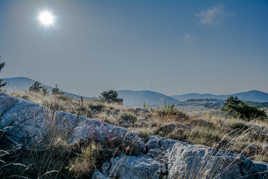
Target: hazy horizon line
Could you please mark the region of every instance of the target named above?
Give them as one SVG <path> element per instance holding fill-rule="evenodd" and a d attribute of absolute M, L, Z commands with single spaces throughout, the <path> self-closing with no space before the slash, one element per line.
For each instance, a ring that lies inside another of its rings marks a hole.
<path fill-rule="evenodd" d="M 111 89 L 109 90 L 123 91 L 128 91 L 141 92 L 146 91 L 160 93 L 165 95 L 171 97 L 178 95 L 196 94 L 204 95 L 207 94 L 212 95 L 223 96 L 230 95 L 243 92 L 258 91 L 265 93 L 268 93 L 268 92 L 264 90 L 260 90 L 256 88 L 254 89 L 248 89 L 237 91 L 232 92 L 228 93 L 224 93 L 206 92 L 185 92 L 173 94 L 169 94 L 164 92 L 152 89 L 145 89 L 147 88 L 141 89 L 135 89 L 123 88 L 120 88 L 116 89 Z M 23 78 L 35 81 L 39 81 L 42 84 L 53 88 L 54 87 L 50 84 L 48 84 L 39 80 L 34 79 L 30 77 L 20 76 L 11 76 L 7 77 L 3 77 L 2 79 L 8 79 Z M 75 93 L 73 94 L 79 95 L 75 92 L 69 91 L 68 89 L 60 88 L 63 91 L 70 93 Z M 84 96 L 91 97 L 95 97 L 99 95 L 81 95 Z M 58 83 L 55 83 L 56 86 L 56 84 L 60 86 L 62 86 Z M 106 89 L 108 90 L 110 89 Z"/>

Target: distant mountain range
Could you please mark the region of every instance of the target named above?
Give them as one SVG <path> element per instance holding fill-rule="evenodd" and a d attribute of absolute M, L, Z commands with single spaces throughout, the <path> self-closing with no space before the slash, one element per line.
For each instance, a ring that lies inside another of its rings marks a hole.
<path fill-rule="evenodd" d="M 240 99 L 246 101 L 263 102 L 268 102 L 268 93 L 256 90 L 252 90 L 250 91 L 242 92 L 238 93 L 223 95 L 208 94 L 192 93 L 180 95 L 176 95 L 172 96 L 174 98 L 179 101 L 185 101 L 191 99 L 213 99 L 224 100 L 229 96 L 236 96 Z"/>
<path fill-rule="evenodd" d="M 145 90 L 118 90 L 119 97 L 123 99 L 125 105 L 132 106 L 143 106 L 144 104 L 148 106 L 153 107 L 161 106 L 166 104 L 168 105 L 173 104 L 179 106 L 191 105 L 196 104 L 211 104 L 215 106 L 214 104 L 223 104 L 223 100 L 225 100 L 229 96 L 236 96 L 240 99 L 246 101 L 256 102 L 261 103 L 268 102 L 268 93 L 260 91 L 254 90 L 250 91 L 231 94 L 221 95 L 209 94 L 191 93 L 180 95 L 168 96 L 164 94 L 158 92 Z M 29 87 L 36 81 L 29 78 L 21 77 L 16 77 L 14 78 L 7 78 L 3 79 L 7 82 L 7 86 L 4 87 L 5 90 L 12 91 L 28 91 Z M 66 95 L 76 99 L 82 97 L 79 95 L 63 91 Z M 47 89 L 52 90 L 52 86 L 44 85 Z M 96 97 L 83 97 L 89 99 L 96 99 Z"/>
<path fill-rule="evenodd" d="M 214 99 L 223 100 L 228 96 L 224 95 L 217 95 L 206 93 L 207 94 L 193 93 L 188 93 L 186 94 L 178 95 L 174 95 L 171 97 L 175 98 L 175 99 L 180 101 L 184 101 L 192 99 Z"/>
<path fill-rule="evenodd" d="M 254 90 L 250 91 L 231 94 L 223 95 L 208 94 L 192 93 L 180 95 L 168 96 L 164 94 L 152 91 L 145 91 L 123 90 L 119 90 L 119 97 L 123 98 L 125 104 L 131 106 L 141 106 L 145 104 L 148 106 L 160 106 L 166 104 L 174 104 L 179 106 L 192 105 L 193 103 L 197 103 L 197 101 L 192 101 L 195 100 L 199 100 L 198 103 L 201 101 L 205 103 L 211 103 L 212 101 L 210 100 L 215 100 L 213 103 L 223 104 L 223 100 L 227 99 L 228 96 L 236 96 L 240 99 L 246 101 L 256 102 L 261 103 L 268 102 L 268 93 L 267 93 L 260 91 Z"/>

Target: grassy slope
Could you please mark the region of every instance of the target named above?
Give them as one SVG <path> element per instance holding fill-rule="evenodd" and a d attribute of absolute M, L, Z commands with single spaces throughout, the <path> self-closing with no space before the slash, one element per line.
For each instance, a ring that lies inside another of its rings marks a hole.
<path fill-rule="evenodd" d="M 95 100 L 78 100 L 62 95 L 53 96 L 53 95 L 44 96 L 38 93 L 16 92 L 9 95 L 26 99 L 48 107 L 53 111 L 60 110 L 91 118 L 96 119 L 116 125 L 125 127 L 136 132 L 146 140 L 151 135 L 157 135 L 189 142 L 195 144 L 201 144 L 217 148 L 223 150 L 233 151 L 237 153 L 241 153 L 253 159 L 268 162 L 268 152 L 262 149 L 263 144 L 268 142 L 268 136 L 264 132 L 268 127 L 268 121 L 253 121 L 249 122 L 237 119 L 229 118 L 219 111 L 215 110 L 205 111 L 195 111 L 191 112 L 186 115 L 175 108 L 166 106 L 158 109 L 142 109 L 130 108 L 122 105 L 114 104 L 108 104 Z M 80 148 L 70 149 L 69 146 L 65 146 L 63 142 L 54 146 L 56 137 L 54 136 L 50 142 L 52 153 L 55 154 L 59 153 L 58 157 L 51 156 L 51 150 L 47 153 L 35 154 L 36 159 L 26 155 L 27 160 L 36 165 L 42 165 L 45 167 L 35 169 L 39 175 L 34 177 L 46 174 L 47 171 L 57 172 L 63 175 L 75 177 L 90 176 L 94 168 L 101 165 L 102 162 L 110 156 L 103 158 L 103 153 L 111 153 L 115 150 L 93 144 L 89 144 Z M 47 158 L 57 165 L 48 164 Z M 46 164 L 41 164 L 40 161 L 46 162 Z M 91 155 L 102 153 L 99 155 Z"/>

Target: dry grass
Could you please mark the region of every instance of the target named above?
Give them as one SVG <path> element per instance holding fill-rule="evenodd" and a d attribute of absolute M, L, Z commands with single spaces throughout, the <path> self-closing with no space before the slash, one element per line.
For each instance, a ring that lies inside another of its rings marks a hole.
<path fill-rule="evenodd" d="M 81 153 L 76 156 L 70 163 L 68 169 L 71 173 L 73 173 L 75 177 L 80 178 L 84 176 L 88 176 L 93 173 L 95 168 L 96 168 L 96 157 L 94 156 L 98 155 L 99 150 L 100 150 L 98 145 L 93 144 L 82 148 L 81 151 Z"/>
<path fill-rule="evenodd" d="M 268 142 L 267 134 L 264 130 L 268 130 L 268 122 L 266 121 L 254 120 L 249 122 L 233 118 L 227 116 L 219 110 L 212 109 L 208 110 L 204 109 L 198 110 L 187 110 L 187 116 L 182 110 L 178 110 L 175 106 L 163 106 L 162 108 L 154 109 L 139 109 L 131 108 L 118 104 L 107 104 L 99 101 L 72 99 L 63 95 L 59 95 L 55 96 L 51 95 L 44 96 L 38 93 L 18 92 L 11 94 L 14 96 L 21 97 L 46 106 L 53 110 L 60 110 L 73 113 L 79 115 L 96 119 L 109 123 L 127 128 L 136 132 L 142 137 L 146 139 L 149 136 L 153 134 L 189 142 L 195 144 L 201 144 L 213 147 L 219 146 L 219 141 L 224 150 L 229 150 L 234 151 L 237 153 L 242 153 L 255 160 L 267 161 L 268 156 L 267 152 L 262 149 L 262 145 Z M 161 131 L 165 126 L 172 124 L 176 126 L 174 130 Z M 252 151 L 252 146 L 255 145 L 254 153 Z"/>
<path fill-rule="evenodd" d="M 164 106 L 155 110 L 155 111 L 159 116 L 161 119 L 162 120 L 166 121 L 167 122 L 183 120 L 187 120 L 189 118 L 186 114 L 181 111 L 180 111 L 173 105 L 164 105 Z"/>
<path fill-rule="evenodd" d="M 39 179 L 48 178 L 53 178 L 57 179 L 62 178 L 90 178 L 93 173 L 95 168 L 100 167 L 102 163 L 110 158 L 114 156 L 114 149 L 110 149 L 90 141 L 86 144 L 72 145 L 67 144 L 66 140 L 69 134 L 67 131 L 57 127 L 55 118 L 54 111 L 50 111 L 46 119 L 48 122 L 48 133 L 40 143 L 33 144 L 30 148 L 18 148 L 11 143 L 4 132 L 0 132 L 0 178 L 35 178 Z"/>
<path fill-rule="evenodd" d="M 5 149 L 8 153 L 4 156 L 3 160 L 4 162 L 12 165 L 5 166 L 1 166 L 0 174 L 0 178 L 70 178 L 71 174 L 66 171 L 65 167 L 67 166 L 69 158 L 72 158 L 73 154 L 73 147 L 68 145 L 64 142 L 65 134 L 61 133 L 54 125 L 53 115 L 48 115 L 53 118 L 46 119 L 50 122 L 49 130 L 48 134 L 41 143 L 34 144 L 29 148 L 17 148 L 11 144 L 9 144 L 9 140 L 4 136 L 0 143 L 1 148 L 6 147 Z"/>

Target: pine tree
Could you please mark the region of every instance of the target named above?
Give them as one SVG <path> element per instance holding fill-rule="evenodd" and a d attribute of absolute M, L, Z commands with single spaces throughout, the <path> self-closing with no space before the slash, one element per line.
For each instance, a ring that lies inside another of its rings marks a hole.
<path fill-rule="evenodd" d="M 246 103 L 240 100 L 236 97 L 230 96 L 225 100 L 224 107 L 221 109 L 226 112 L 230 115 L 234 117 L 235 117 L 246 120 L 261 119 L 267 119 L 267 116 L 264 110 L 260 109 L 259 107 L 247 105 Z"/>
<path fill-rule="evenodd" d="M 29 91 L 36 92 L 40 92 L 40 91 L 42 88 L 41 83 L 37 81 L 36 81 L 30 86 Z"/>
<path fill-rule="evenodd" d="M 52 89 L 52 94 L 55 95 L 59 95 L 64 93 L 62 92 L 61 92 L 57 84 L 56 84 L 55 88 Z"/>
<path fill-rule="evenodd" d="M 7 83 L 2 79 L 0 79 L 0 91 L 2 87 L 6 86 Z M 5 63 L 3 62 L 1 63 L 0 64 L 0 72 L 1 72 L 5 65 Z M 1 55 L 0 58 L 1 60 Z"/>
<path fill-rule="evenodd" d="M 121 104 L 123 103 L 123 99 L 119 98 L 118 99 L 118 95 L 117 91 L 113 90 L 108 90 L 110 91 L 103 91 L 100 96 L 100 100 L 105 102 L 112 103 L 117 103 Z"/>
<path fill-rule="evenodd" d="M 44 87 L 42 87 L 42 91 L 44 96 L 48 95 L 49 93 L 48 89 Z"/>

